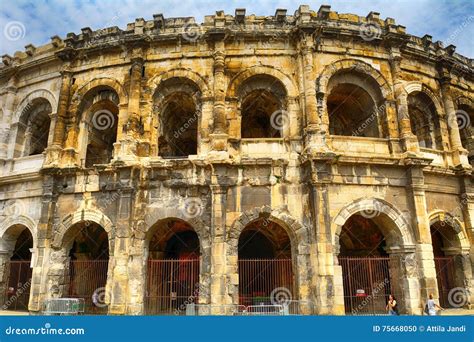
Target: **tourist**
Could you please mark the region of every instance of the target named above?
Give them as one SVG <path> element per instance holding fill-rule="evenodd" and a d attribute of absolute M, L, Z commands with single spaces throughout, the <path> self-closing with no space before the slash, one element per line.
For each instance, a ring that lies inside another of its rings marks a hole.
<path fill-rule="evenodd" d="M 388 310 L 388 314 L 391 315 L 399 315 L 397 302 L 395 298 L 391 293 L 389 296 L 389 299 L 386 308 Z"/>
<path fill-rule="evenodd" d="M 433 294 L 429 293 L 429 298 L 425 306 L 425 310 L 424 311 L 425 313 L 432 316 L 437 315 L 437 308 L 438 310 L 442 310 L 444 309 L 437 304 L 436 304 L 433 298 Z"/>

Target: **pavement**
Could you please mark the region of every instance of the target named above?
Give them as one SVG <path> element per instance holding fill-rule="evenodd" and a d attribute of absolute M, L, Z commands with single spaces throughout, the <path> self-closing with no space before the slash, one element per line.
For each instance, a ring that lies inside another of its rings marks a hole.
<path fill-rule="evenodd" d="M 445 309 L 440 312 L 441 317 L 442 316 L 455 316 L 470 315 L 474 316 L 474 309 L 468 309 L 458 308 L 456 309 Z M 4 310 L 0 310 L 0 316 L 28 316 L 30 312 L 24 311 Z"/>
<path fill-rule="evenodd" d="M 469 315 L 474 315 L 474 309 L 468 309 L 459 308 L 455 309 L 445 309 L 441 311 L 441 315 L 444 316 L 450 316 Z"/>
<path fill-rule="evenodd" d="M 29 314 L 29 312 L 27 311 L 23 311 L 5 310 L 0 310 L 0 316 L 28 316 Z"/>

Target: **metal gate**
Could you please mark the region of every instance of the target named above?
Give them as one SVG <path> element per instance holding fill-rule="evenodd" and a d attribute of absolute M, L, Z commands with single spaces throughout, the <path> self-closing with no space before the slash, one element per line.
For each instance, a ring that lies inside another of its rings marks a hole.
<path fill-rule="evenodd" d="M 199 259 L 170 259 L 168 260 L 149 260 L 147 270 L 147 284 L 145 298 L 145 313 L 149 315 L 152 314 L 180 314 L 184 315 L 186 311 L 186 304 L 197 303 L 199 295 Z"/>
<path fill-rule="evenodd" d="M 363 258 L 357 257 L 339 257 L 338 259 L 342 269 L 344 296 L 344 302 L 346 314 L 359 315 L 387 314 L 386 305 L 388 300 L 388 296 L 392 293 L 397 299 L 400 305 L 401 296 L 391 291 L 389 268 L 389 257 L 367 257 Z"/>
<path fill-rule="evenodd" d="M 6 270 L 8 273 L 8 278 L 6 284 L 5 294 L 4 299 L 6 300 L 1 305 L 6 309 L 11 310 L 28 311 L 29 296 L 30 292 L 32 273 L 32 269 L 30 266 L 31 262 L 30 260 L 22 261 L 10 261 L 6 263 Z"/>
<path fill-rule="evenodd" d="M 238 261 L 239 277 L 239 304 L 247 306 L 256 305 L 269 305 L 274 304 L 271 297 L 273 292 L 274 299 L 290 300 L 295 298 L 294 294 L 292 262 L 291 259 L 245 259 Z"/>
<path fill-rule="evenodd" d="M 435 268 L 437 276 L 440 306 L 447 308 L 452 306 L 448 300 L 448 296 L 451 289 L 455 288 L 455 261 L 454 256 L 449 256 L 445 257 L 434 257 L 435 264 Z"/>
<path fill-rule="evenodd" d="M 108 264 L 108 260 L 74 260 L 70 262 L 69 277 L 69 292 L 68 296 L 72 298 L 80 298 L 84 299 L 85 309 L 86 314 L 107 314 L 107 307 L 105 303 L 105 289 L 107 278 Z"/>

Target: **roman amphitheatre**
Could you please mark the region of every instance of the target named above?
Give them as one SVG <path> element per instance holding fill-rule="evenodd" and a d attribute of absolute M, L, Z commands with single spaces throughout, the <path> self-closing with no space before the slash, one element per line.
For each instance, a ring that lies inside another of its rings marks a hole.
<path fill-rule="evenodd" d="M 429 34 L 419 37 L 408 34 L 405 27 L 372 11 L 366 17 L 336 12 L 324 4 L 317 11 L 301 5 L 294 14 L 278 8 L 274 15 L 256 16 L 238 8 L 233 15 L 219 11 L 199 23 L 193 18 L 167 18 L 160 14 L 138 19 L 124 27 L 84 28 L 65 37 L 53 36 L 46 46 L 26 45 L 25 50 L 3 56 L 0 71 L 0 296 L 4 309 L 41 313 L 47 301 L 57 298 L 82 298 L 87 314 L 233 314 L 266 308 L 271 312 L 283 300 L 288 312 L 302 314 L 376 314 L 384 312 L 389 293 L 395 295 L 404 314 L 420 314 L 429 292 L 445 307 L 471 308 L 474 304 L 474 187 L 472 182 L 474 99 L 474 61 L 455 52 L 457 47 L 434 41 Z"/>

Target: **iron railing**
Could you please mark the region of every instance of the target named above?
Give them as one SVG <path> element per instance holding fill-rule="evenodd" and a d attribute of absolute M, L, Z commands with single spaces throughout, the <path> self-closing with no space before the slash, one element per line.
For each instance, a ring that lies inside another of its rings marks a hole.
<path fill-rule="evenodd" d="M 31 261 L 29 260 L 22 260 L 20 261 L 14 260 L 6 263 L 6 272 L 8 272 L 8 276 L 2 305 L 5 309 L 9 310 L 28 311 L 29 298 L 32 274 L 32 268 L 30 267 Z"/>
<path fill-rule="evenodd" d="M 264 304 L 247 306 L 234 304 L 215 305 L 213 304 L 196 304 L 192 303 L 186 305 L 186 316 L 208 316 L 212 315 L 231 316 L 245 316 L 278 315 L 308 315 L 313 313 L 314 307 L 311 301 L 297 300 L 292 300 L 281 304 L 276 304 L 266 305 Z"/>
<path fill-rule="evenodd" d="M 237 316 L 246 315 L 248 309 L 243 305 L 230 304 L 224 305 L 199 304 L 198 304 L 191 303 L 186 305 L 186 316 L 208 316 L 212 315 L 225 316 Z"/>
<path fill-rule="evenodd" d="M 43 314 L 48 315 L 77 315 L 84 312 L 85 308 L 85 302 L 83 298 L 51 298 L 44 301 L 42 310 Z"/>
<path fill-rule="evenodd" d="M 242 259 L 238 261 L 239 273 L 239 304 L 247 306 L 258 305 L 263 305 L 280 304 L 272 300 L 272 294 L 285 297 L 279 299 L 290 300 L 294 297 L 294 284 L 292 265 L 291 259 Z M 273 291 L 281 291 L 278 295 Z"/>
<path fill-rule="evenodd" d="M 393 293 L 399 301 L 401 297 L 391 291 L 389 267 L 389 257 L 339 257 L 338 260 L 342 268 L 344 295 L 344 302 L 346 314 L 359 315 L 375 315 L 388 313 L 386 307 L 389 295 Z"/>
<path fill-rule="evenodd" d="M 446 308 L 452 307 L 452 306 L 448 298 L 451 290 L 456 287 L 454 282 L 455 280 L 455 261 L 454 256 L 447 256 L 445 257 L 434 257 L 435 267 L 437 277 L 439 297 L 439 302 L 441 307 Z"/>
<path fill-rule="evenodd" d="M 199 295 L 199 259 L 182 259 L 178 260 L 172 259 L 166 260 L 148 260 L 146 289 L 145 302 L 145 314 L 174 314 L 185 315 L 186 304 L 193 303 L 197 303 Z"/>
<path fill-rule="evenodd" d="M 107 314 L 107 306 L 105 302 L 105 288 L 107 279 L 108 265 L 108 260 L 74 260 L 70 262 L 69 277 L 69 288 L 68 297 L 73 298 L 83 298 L 85 308 L 84 310 L 86 314 Z"/>
<path fill-rule="evenodd" d="M 280 316 L 284 315 L 284 312 L 283 305 L 273 304 L 268 305 L 262 304 L 258 305 L 253 305 L 247 306 L 247 315 L 254 316 L 262 316 L 275 315 Z"/>

